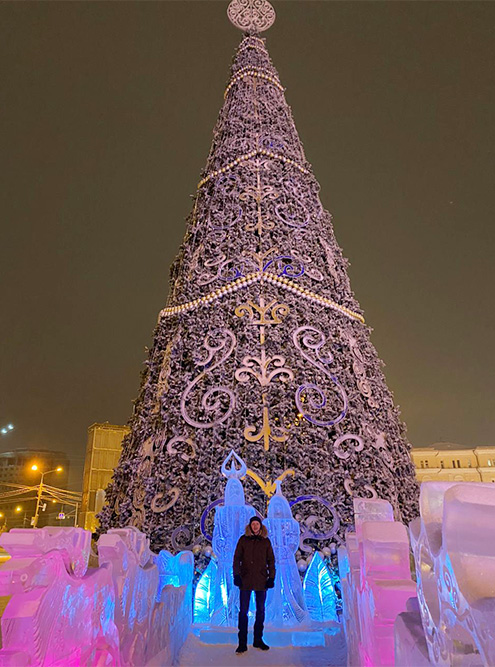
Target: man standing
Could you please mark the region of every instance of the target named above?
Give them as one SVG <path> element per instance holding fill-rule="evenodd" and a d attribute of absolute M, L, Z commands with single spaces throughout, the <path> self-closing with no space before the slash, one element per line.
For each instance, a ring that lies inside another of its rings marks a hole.
<path fill-rule="evenodd" d="M 239 630 L 239 643 L 236 653 L 240 654 L 247 651 L 248 619 L 248 613 L 251 591 L 255 591 L 256 605 L 256 612 L 253 647 L 268 651 L 269 646 L 264 643 L 263 638 L 266 593 L 267 589 L 274 587 L 275 573 L 275 559 L 273 549 L 266 530 L 257 516 L 251 518 L 245 530 L 245 534 L 241 536 L 237 544 L 234 556 L 233 564 L 234 584 L 240 588 L 240 606 L 238 626 Z"/>

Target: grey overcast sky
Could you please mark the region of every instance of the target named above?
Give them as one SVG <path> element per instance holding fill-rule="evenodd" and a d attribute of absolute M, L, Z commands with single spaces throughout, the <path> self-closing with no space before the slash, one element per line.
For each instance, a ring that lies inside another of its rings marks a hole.
<path fill-rule="evenodd" d="M 73 484 L 80 483 L 87 427 L 96 420 L 124 424 L 130 415 L 147 344 L 167 295 L 169 267 L 179 246 L 200 171 L 204 165 L 233 54 L 241 36 L 226 19 L 227 1 L 114 2 L 5 2 L 0 5 L 1 131 L 1 221 L 0 424 L 14 422 L 16 430 L 0 440 L 2 450 L 27 446 L 63 449 L 73 457 Z M 285 87 L 306 152 L 322 188 L 322 202 L 333 214 L 337 239 L 351 262 L 350 281 L 373 329 L 373 340 L 386 365 L 386 374 L 415 447 L 448 440 L 466 447 L 494 444 L 494 203 L 495 4 L 491 2 L 327 2 L 306 0 L 273 2 L 278 15 L 266 43 Z"/>

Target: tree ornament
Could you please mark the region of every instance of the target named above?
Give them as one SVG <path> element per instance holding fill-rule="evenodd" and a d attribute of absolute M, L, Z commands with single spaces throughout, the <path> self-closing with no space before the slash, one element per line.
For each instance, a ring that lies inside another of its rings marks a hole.
<path fill-rule="evenodd" d="M 233 25 L 248 34 L 255 34 L 265 31 L 273 25 L 276 15 L 272 5 L 266 0 L 232 0 L 229 5 L 227 11 L 228 16 Z"/>
<path fill-rule="evenodd" d="M 299 572 L 303 573 L 307 570 L 308 564 L 306 560 L 302 559 L 301 559 L 297 561 L 297 567 L 299 571 Z"/>

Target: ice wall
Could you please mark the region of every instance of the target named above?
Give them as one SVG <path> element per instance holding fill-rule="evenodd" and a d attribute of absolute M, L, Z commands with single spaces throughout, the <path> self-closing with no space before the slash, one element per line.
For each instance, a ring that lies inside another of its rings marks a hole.
<path fill-rule="evenodd" d="M 422 484 L 420 499 L 421 517 L 410 524 L 410 533 L 417 573 L 419 606 L 430 662 L 436 665 L 495 665 L 495 485 L 487 483 L 446 483 L 428 482 Z"/>
<path fill-rule="evenodd" d="M 423 667 L 430 664 L 446 666 L 485 667 L 495 665 L 495 485 L 487 483 L 450 483 L 424 482 L 421 487 L 420 517 L 410 524 L 409 531 L 416 572 L 417 588 L 409 574 L 410 550 L 405 526 L 393 520 L 392 509 L 385 501 L 354 499 L 356 533 L 347 534 L 346 545 L 339 550 L 339 564 L 344 606 L 344 618 L 350 666 L 395 665 L 402 667 Z"/>
<path fill-rule="evenodd" d="M 347 533 L 345 546 L 339 550 L 339 565 L 343 602 L 343 616 L 348 648 L 348 665 L 361 666 L 395 665 L 394 646 L 394 625 L 397 615 L 406 610 L 407 600 L 416 595 L 416 587 L 410 575 L 409 544 L 406 526 L 393 520 L 392 507 L 386 500 L 354 498 L 354 508 L 356 533 Z"/>
<path fill-rule="evenodd" d="M 80 528 L 15 529 L 0 536 L 0 543 L 12 557 L 0 567 L 0 595 L 11 596 L 1 620 L 3 646 L 0 652 L 0 665 L 7 667 L 22 667 L 26 665 L 54 665 L 68 667 L 79 665 L 143 666 L 149 664 L 172 664 L 189 630 L 192 615 L 191 610 L 193 559 L 191 552 L 183 552 L 174 557 L 163 552 L 157 556 L 150 551 L 147 537 L 134 528 L 112 530 L 101 537 L 98 544 L 100 560 L 99 567 L 88 570 L 91 534 Z"/>

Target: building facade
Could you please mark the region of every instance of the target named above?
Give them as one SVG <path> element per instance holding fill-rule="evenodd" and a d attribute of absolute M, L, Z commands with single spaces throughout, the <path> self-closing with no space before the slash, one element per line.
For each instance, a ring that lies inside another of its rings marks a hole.
<path fill-rule="evenodd" d="M 128 427 L 106 423 L 95 423 L 88 428 L 88 436 L 83 481 L 82 504 L 79 522 L 79 526 L 94 532 L 98 524 L 95 515 L 101 510 L 105 497 L 105 490 L 111 479 L 114 469 L 118 463 L 121 451 L 121 444 L 124 437 L 129 431 Z"/>
<path fill-rule="evenodd" d="M 495 447 L 477 447 L 473 449 L 462 449 L 451 443 L 436 443 L 432 447 L 414 448 L 411 453 L 416 470 L 418 482 L 429 481 L 444 481 L 448 482 L 457 481 L 484 482 L 495 482 Z"/>

